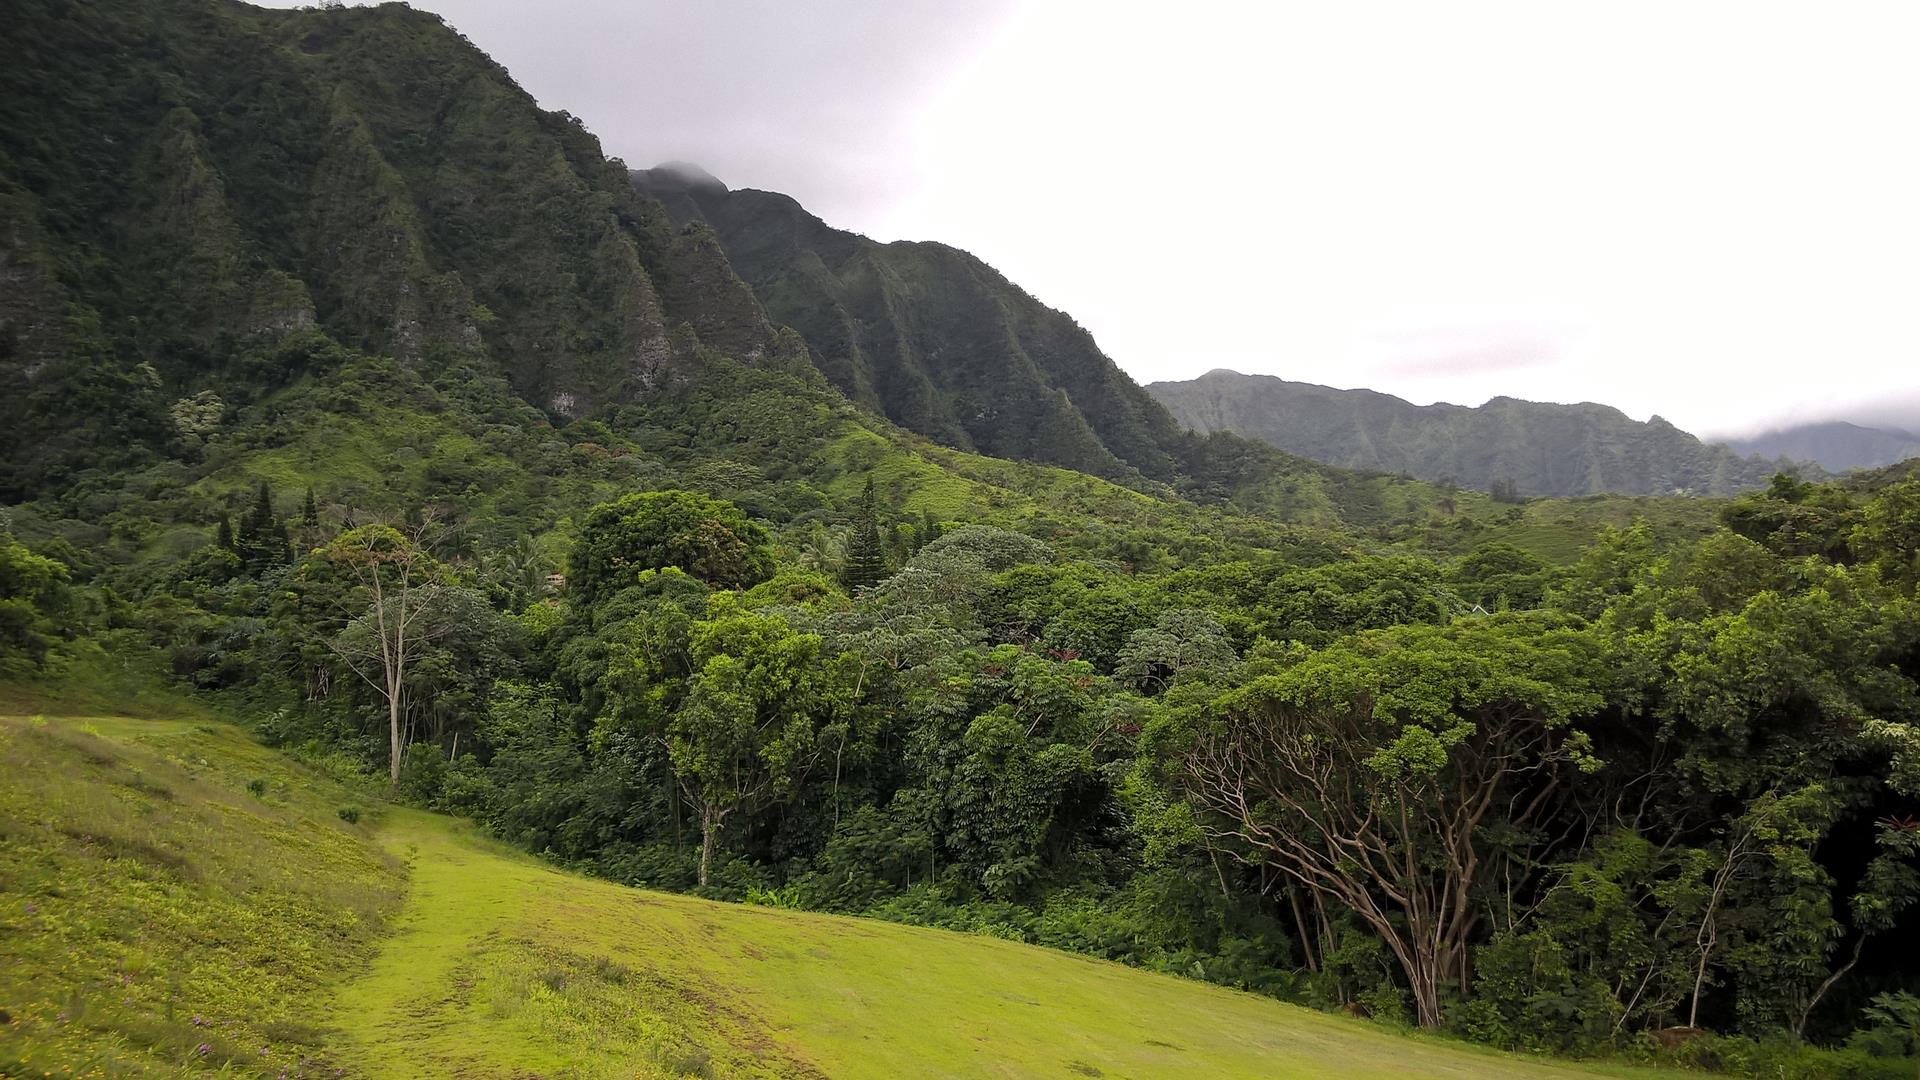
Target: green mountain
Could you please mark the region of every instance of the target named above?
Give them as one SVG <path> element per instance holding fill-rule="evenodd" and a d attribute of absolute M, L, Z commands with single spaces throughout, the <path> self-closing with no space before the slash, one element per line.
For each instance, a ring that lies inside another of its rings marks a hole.
<path fill-rule="evenodd" d="M 1810 461 L 1827 470 L 1838 472 L 1861 468 L 1878 468 L 1920 456 L 1920 438 L 1899 429 L 1868 427 L 1836 420 L 1788 427 L 1746 437 L 1723 440 L 1727 446 L 1741 454 L 1788 458 Z"/>
<path fill-rule="evenodd" d="M 1919 487 L 1908 470 L 1714 500 L 1605 495 L 1498 505 L 1487 494 L 1312 462 L 1238 434 L 1183 432 L 1070 325 L 957 251 L 836 236 L 791 209 L 733 239 L 707 202 L 762 206 L 691 176 L 651 197 L 567 114 L 544 111 L 449 26 L 402 5 L 267 12 L 224 0 L 16 0 L 0 44 L 0 756 L 0 1074 L 301 1076 L 1238 1075 L 1543 1075 L 1548 1054 L 1731 1068 L 1749 1076 L 1908 1076 L 1920 925 Z M 1527 1052 L 1519 1062 L 1281 1008 L 1273 998 Z M 926 408 L 889 419 L 895 376 Z"/>
<path fill-rule="evenodd" d="M 707 237 L 679 232 L 570 115 L 540 110 L 506 73 L 433 15 L 402 6 L 272 12 L 226 3 L 29 2 L 12 6 L 0 58 L 0 261 L 14 283 L 0 302 L 0 496 L 45 489 L 113 436 L 138 447 L 159 448 L 174 433 L 163 402 L 211 390 L 229 407 L 313 373 L 312 336 L 428 368 L 456 355 L 481 358 L 522 396 L 563 421 L 634 399 L 705 346 L 752 364 L 806 367 L 798 339 L 778 333 Z"/>
<path fill-rule="evenodd" d="M 1260 440 L 1292 454 L 1343 467 L 1398 473 L 1485 490 L 1506 489 L 1520 496 L 1578 496 L 1605 492 L 1642 495 L 1735 493 L 1764 486 L 1771 475 L 1793 463 L 1748 456 L 1699 440 L 1657 416 L 1646 422 L 1633 421 L 1615 408 L 1594 404 L 1560 405 L 1498 397 L 1477 408 L 1441 403 L 1423 407 L 1371 390 L 1345 390 L 1217 369 L 1191 381 L 1153 383 L 1146 389 L 1185 426 L 1199 432 L 1228 431 Z"/>
<path fill-rule="evenodd" d="M 362 357 L 391 356 L 409 378 L 444 381 L 466 372 L 497 379 L 553 426 L 608 421 L 660 455 L 664 430 L 713 454 L 799 461 L 818 449 L 797 435 L 798 414 L 746 428 L 699 426 L 687 406 L 745 393 L 812 401 L 856 427 L 875 424 L 832 387 L 942 444 L 1008 459 L 1066 466 L 1168 496 L 1229 500 L 1294 521 L 1379 525 L 1440 496 L 1384 478 L 1348 475 L 1232 437 L 1193 439 L 1095 348 L 1087 334 L 963 253 L 937 245 L 882 246 L 826 228 L 780 197 L 741 192 L 715 220 L 768 217 L 766 241 L 724 247 L 714 227 L 684 220 L 693 201 L 724 190 L 697 182 L 650 199 L 570 114 L 541 110 L 507 73 L 434 15 L 399 5 L 271 11 L 207 0 L 119 0 L 78 6 L 39 0 L 19 5 L 0 52 L 0 260 L 11 285 L 0 297 L 0 500 L 83 490 L 92 478 L 235 450 L 235 433 L 324 390 Z M 805 275 L 758 298 L 729 260 L 766 277 L 782 254 L 803 249 L 846 270 L 847 285 Z M 325 470 L 277 477 L 298 484 L 326 478 Z M 293 412 L 337 415 L 337 400 Z M 834 327 L 848 331 L 846 352 L 832 352 Z"/>
<path fill-rule="evenodd" d="M 774 320 L 799 330 L 821 372 L 852 400 L 945 444 L 1000 457 L 1051 463 L 1117 479 L 1136 473 L 1155 480 L 1172 480 L 1179 469 L 1181 432 L 1170 415 L 1101 352 L 1091 336 L 1064 312 L 1049 309 L 975 256 L 941 243 L 882 243 L 827 225 L 787 195 L 755 190 L 732 190 L 695 166 L 669 165 L 633 173 L 635 187 L 661 200 L 676 222 L 706 225 Z"/>

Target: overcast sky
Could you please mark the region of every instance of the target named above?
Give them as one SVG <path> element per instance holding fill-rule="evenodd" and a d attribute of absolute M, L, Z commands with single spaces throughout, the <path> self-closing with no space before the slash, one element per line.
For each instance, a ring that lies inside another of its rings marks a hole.
<path fill-rule="evenodd" d="M 1596 400 L 1712 435 L 1842 412 L 1859 419 L 1920 421 L 1920 154 L 1914 134 L 1920 87 L 1920 6 L 1911 3 L 1603 2 L 1074 3 L 1063 0 L 904 0 L 816 3 L 769 0 L 422 0 L 506 66 L 545 106 L 577 113 L 611 153 L 639 168 L 674 159 L 700 163 L 731 186 L 786 191 L 831 223 L 883 239 L 936 239 L 970 249 L 1047 303 L 1073 314 L 1137 380 L 1189 378 L 1216 366 L 1470 405 L 1500 394 L 1551 401 Z"/>

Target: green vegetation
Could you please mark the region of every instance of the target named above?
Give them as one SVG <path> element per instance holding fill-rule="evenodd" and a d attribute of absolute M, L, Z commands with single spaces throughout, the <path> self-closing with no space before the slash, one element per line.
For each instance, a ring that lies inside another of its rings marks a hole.
<path fill-rule="evenodd" d="M 557 595 L 493 552 L 420 563 L 410 669 L 387 678 L 350 679 L 354 658 L 390 655 L 380 623 L 409 604 L 340 567 L 392 574 L 452 541 L 436 524 L 345 528 L 292 563 L 243 567 L 191 557 L 147 594 L 145 609 L 209 628 L 217 660 L 188 640 L 159 654 L 219 699 L 259 712 L 264 736 L 387 771 L 403 798 L 469 815 L 511 843 L 614 881 L 986 933 L 1538 1052 L 1648 1056 L 1672 1029 L 1682 1060 L 1738 1069 L 1877 1076 L 1904 1070 L 1902 950 L 1920 888 L 1914 725 L 1920 481 L 1861 491 L 1782 481 L 1724 508 L 1731 529 L 1662 545 L 1648 524 L 1606 534 L 1571 567 L 1557 568 L 1513 545 L 1486 544 L 1450 562 L 1316 547 L 1133 570 L 990 525 L 909 528 L 882 581 L 854 597 L 728 503 L 677 491 L 625 497 L 585 513 L 574 561 L 599 568 L 591 589 Z M 595 985 L 558 938 L 528 956 L 451 966 L 506 1019 L 533 976 Z M 100 612 L 90 634 L 49 644 L 45 666 L 79 670 L 146 649 L 83 584 L 23 601 Z M 634 1053 L 708 1055 L 762 1044 L 745 1030 L 688 1050 L 669 1009 Z M 335 793 L 309 819 L 351 831 L 372 804 Z M 271 769 L 234 770 L 231 790 L 272 802 Z M 596 990 L 578 1005 L 580 1025 L 625 1007 Z"/>
<path fill-rule="evenodd" d="M 413 810 L 380 810 L 375 824 L 341 825 L 334 804 L 363 797 L 252 743 L 233 727 L 201 720 L 5 716 L 0 728 L 8 758 L 60 783 L 18 772 L 0 789 L 11 962 L 0 982 L 14 1025 L 0 1061 L 8 1075 L 165 1074 L 183 1066 L 262 1076 L 524 1075 L 837 1077 L 1050 1075 L 1267 1076 L 1572 1077 L 1585 1072 L 1406 1037 L 1250 996 L 987 938 L 645 892 L 573 877 L 489 841 L 454 820 Z"/>
<path fill-rule="evenodd" d="M 1115 479 L 1141 476 L 1166 481 L 1180 471 L 1181 435 L 1173 420 L 1099 350 L 1090 335 L 1065 314 L 1047 308 L 969 253 L 936 243 L 880 243 L 826 225 L 786 196 L 753 190 L 730 191 L 711 177 L 670 166 L 632 174 L 639 191 L 659 197 L 674 220 L 712 230 L 730 261 L 775 321 L 791 326 L 805 339 L 821 372 L 851 400 L 939 442 L 1002 458 L 1045 462 Z"/>
<path fill-rule="evenodd" d="M 0 966 L 0 1004 L 10 1015 L 0 1039 L 0 1073 L 10 1076 L 146 1075 L 197 1067 L 268 1075 L 297 1061 L 319 1062 L 324 1034 L 313 1018 L 345 973 L 369 962 L 400 904 L 405 885 L 400 863 L 369 843 L 364 830 L 341 822 L 334 808 L 365 799 L 358 791 L 260 747 L 229 726 L 198 719 L 61 718 L 0 715 L 0 752 L 8 763 L 7 781 L 0 785 L 0 903 L 4 903 L 6 964 Z"/>
<path fill-rule="evenodd" d="M 435 18 L 400 6 L 270 12 L 206 0 L 27 1 L 0 47 L 0 248 L 19 285 L 0 298 L 0 670 L 18 715 L 161 715 L 160 724 L 8 721 L 9 779 L 1 898 L 87 896 L 89 920 L 68 939 L 38 898 L 7 910 L 8 988 L 35 1037 L 13 1068 L 202 1066 L 231 1051 L 380 1073 L 602 1071 L 629 1060 L 668 1074 L 880 1074 L 924 1058 L 950 1071 L 1316 1073 L 1332 1062 L 1417 1075 L 1497 1069 L 1441 1035 L 1527 1052 L 1793 1077 L 1910 1075 L 1920 896 L 1920 482 L 1901 470 L 1819 485 L 1784 476 L 1737 499 L 1526 499 L 1316 465 L 1236 436 L 1174 434 L 1075 327 L 951 249 L 859 245 L 749 193 L 695 193 L 714 223 L 677 228 L 568 115 L 542 112 L 494 65 Z M 764 298 L 789 251 L 743 252 L 724 206 L 779 209 L 817 254 L 848 244 L 816 313 L 797 284 L 772 320 L 729 262 L 750 263 Z M 820 325 L 883 300 L 916 355 L 831 351 Z M 140 679 L 153 667 L 194 700 L 312 764 L 297 767 L 180 715 Z M 293 954 L 270 978 L 237 980 L 231 952 L 267 940 Z M 1274 999 L 1423 1030 L 1420 1041 L 1284 1008 Z M 182 1008 L 232 1024 L 232 1045 L 177 1029 Z M 924 416 L 884 394 L 920 367 Z M 229 925 L 267 936 L 214 940 L 213 969 L 184 952 Z M 482 837 L 388 800 L 468 818 Z"/>

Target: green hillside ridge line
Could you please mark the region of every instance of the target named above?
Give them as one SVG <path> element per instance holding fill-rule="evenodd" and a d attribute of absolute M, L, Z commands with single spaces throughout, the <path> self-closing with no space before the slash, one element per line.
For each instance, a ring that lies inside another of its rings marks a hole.
<path fill-rule="evenodd" d="M 1407 474 L 1428 481 L 1493 491 L 1504 485 L 1520 496 L 1578 496 L 1599 493 L 1725 495 L 1763 487 L 1774 473 L 1787 469 L 1814 476 L 1819 468 L 1777 457 L 1764 459 L 1701 440 L 1657 416 L 1642 423 L 1609 406 L 1590 403 L 1564 405 L 1497 397 L 1476 408 L 1444 403 L 1419 406 L 1398 397 L 1366 389 L 1343 389 L 1218 369 L 1192 380 L 1156 382 L 1146 388 L 1184 427 L 1202 433 L 1224 431 L 1260 440 L 1286 452 L 1334 466 Z"/>
<path fill-rule="evenodd" d="M 1772 429 L 1752 435 L 1721 440 L 1737 452 L 1772 457 L 1786 457 L 1811 461 L 1833 472 L 1879 468 L 1920 457 L 1920 438 L 1905 430 L 1887 427 L 1869 427 L 1838 420 L 1831 420 Z"/>
<path fill-rule="evenodd" d="M 785 194 L 747 189 L 734 191 L 694 166 L 672 165 L 632 173 L 636 189 L 659 200 L 674 221 L 715 232 L 733 268 L 751 286 L 773 319 L 799 330 L 821 372 L 851 399 L 906 427 L 948 444 L 995 456 L 1036 460 L 1114 478 L 1135 474 L 1168 481 L 1181 471 L 1181 432 L 1171 417 L 1101 351 L 1091 336 L 1067 314 L 1047 307 L 975 256 L 945 244 L 922 242 L 881 243 L 829 226 Z"/>
<path fill-rule="evenodd" d="M 60 800 L 32 811 L 27 798 L 44 784 L 15 771 L 0 786 L 0 857 L 14 957 L 66 954 L 60 966 L 12 965 L 0 992 L 35 1046 L 24 1059 L 0 1054 L 6 1075 L 29 1075 L 57 1049 L 128 1075 L 168 1075 L 179 1061 L 225 1054 L 234 1073 L 382 1077 L 689 1076 L 885 1078 L 906 1076 L 1321 1077 L 1511 1080 L 1604 1075 L 1651 1078 L 1680 1075 L 1648 1069 L 1588 1069 L 1413 1037 L 1244 993 L 1018 943 L 847 917 L 730 904 L 624 887 L 559 871 L 477 834 L 470 824 L 426 811 L 368 807 L 366 824 L 326 823 L 346 789 L 224 724 L 199 720 L 0 715 L 0 736 L 13 758 L 28 740 L 41 761 L 70 769 Z M 73 926 L 56 914 L 78 889 L 148 884 L 159 910 L 195 904 L 219 913 L 299 884 L 342 858 L 404 869 L 404 904 L 333 961 L 341 967 L 275 998 L 287 955 L 306 952 L 315 927 L 241 918 L 223 926 L 216 951 L 190 945 L 173 956 L 171 975 L 135 974 L 135 985 L 172 981 L 132 1006 L 88 1007 L 139 952 L 168 946 L 129 941 L 106 926 Z M 168 839 L 166 857 L 108 846 L 70 816 L 144 792 L 188 786 L 221 812 L 205 827 Z M 274 851 L 283 884 L 265 886 L 213 873 L 214 863 L 245 850 Z M 302 820 L 349 840 L 360 855 L 281 840 L 269 821 Z M 236 952 L 258 973 L 237 983 L 210 976 Z"/>
<path fill-rule="evenodd" d="M 276 11 L 198 0 L 109 0 L 79 10 L 32 0 L 0 51 L 0 258 L 19 268 L 20 287 L 0 300 L 0 499 L 60 498 L 88 477 L 188 459 L 244 426 L 261 432 L 254 449 L 286 458 L 301 452 L 274 431 L 276 396 L 307 381 L 339 382 L 353 354 L 388 355 L 410 371 L 491 374 L 556 425 L 584 419 L 626 429 L 622 409 L 663 412 L 726 364 L 790 377 L 784 400 L 838 394 L 938 443 L 986 455 L 1071 468 L 1131 486 L 1303 523 L 1376 526 L 1437 503 L 1441 492 L 1333 470 L 1242 439 L 1188 437 L 1066 314 L 1047 308 L 971 255 L 937 244 L 879 246 L 806 217 L 797 248 L 773 235 L 764 253 L 731 234 L 724 213 L 702 221 L 645 195 L 570 114 L 544 111 L 502 69 L 434 15 L 397 6 Z M 350 489 L 376 488 L 383 462 L 314 431 L 306 439 L 338 448 Z M 95 46 L 122 48 L 126 64 L 89 65 Z M 323 408 L 351 415 L 359 404 L 343 392 Z M 754 195 L 781 223 L 785 197 Z M 749 461 L 776 439 L 731 451 Z"/>

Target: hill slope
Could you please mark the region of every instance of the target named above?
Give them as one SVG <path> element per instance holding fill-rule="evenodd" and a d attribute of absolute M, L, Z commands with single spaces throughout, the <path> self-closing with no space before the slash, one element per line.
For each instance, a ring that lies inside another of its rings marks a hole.
<path fill-rule="evenodd" d="M 1437 500 L 1439 493 L 1326 468 L 1232 436 L 1191 439 L 1067 317 L 1043 307 L 966 254 L 936 245 L 883 246 L 828 229 L 779 196 L 756 196 L 712 220 L 770 221 L 763 244 L 736 252 L 762 278 L 795 257 L 813 267 L 844 246 L 846 279 L 809 272 L 762 296 L 809 335 L 776 326 L 708 223 L 686 219 L 692 195 L 660 191 L 675 211 L 646 196 L 570 114 L 541 110 L 507 73 L 434 15 L 397 5 L 271 11 L 212 0 L 109 0 L 82 6 L 26 0 L 0 43 L 0 343 L 0 501 L 114 499 L 132 473 L 159 468 L 170 493 L 197 482 L 210 459 L 301 456 L 282 429 L 287 411 L 348 417 L 388 411 L 394 396 L 362 397 L 353 366 L 368 355 L 393 357 L 399 381 L 502 382 L 534 412 L 458 389 L 395 432 L 452 424 L 515 440 L 576 423 L 577 440 L 636 462 L 680 456 L 662 430 L 720 445 L 752 468 L 812 480 L 790 416 L 843 405 L 821 371 L 910 429 L 957 448 L 1078 469 L 1155 494 L 1226 500 L 1287 520 L 1376 524 Z M 412 469 L 331 439 L 329 463 L 348 455 L 369 467 L 347 484 L 325 470 L 274 469 L 274 484 L 316 485 L 318 499 L 360 507 L 496 493 L 501 486 L 447 473 L 444 448 L 414 445 L 431 475 L 403 499 L 388 480 Z M 861 326 L 859 378 L 823 359 L 843 316 Z M 732 368 L 786 379 L 783 390 L 746 402 Z M 61 518 L 97 522 L 112 508 L 66 505 Z M 191 518 L 209 531 L 218 508 L 201 504 Z M 821 505 L 811 496 L 783 507 L 789 517 Z M 676 467 L 675 484 L 701 484 Z"/>
<path fill-rule="evenodd" d="M 1771 457 L 1784 457 L 1815 462 L 1823 468 L 1837 472 L 1860 468 L 1878 468 L 1920 456 L 1920 438 L 1901 430 L 1866 427 L 1838 420 L 1789 427 L 1749 437 L 1722 440 L 1738 453 Z"/>
<path fill-rule="evenodd" d="M 1512 1078 L 1594 1074 L 1420 1039 L 1202 984 L 988 938 L 640 891 L 569 875 L 499 847 L 452 818 L 369 805 L 339 784 L 251 743 L 235 728 L 198 720 L 0 716 L 0 744 L 18 768 L 0 782 L 0 879 L 12 897 L 0 987 L 19 1036 L 0 1049 L 0 1072 L 25 1076 L 91 1064 L 129 1075 L 159 1074 L 195 1060 L 245 1075 L 782 1077 L 1037 1076 Z M 91 904 L 113 897 L 117 916 L 168 930 L 131 939 Z M 338 820 L 342 800 L 364 808 L 358 825 Z"/>
<path fill-rule="evenodd" d="M 168 403 L 210 393 L 212 420 L 275 387 L 330 368 L 314 337 L 439 368 L 455 357 L 476 357 L 556 418 L 579 417 L 647 393 L 701 344 L 744 362 L 809 369 L 797 339 L 777 331 L 707 237 L 678 233 L 658 205 L 635 194 L 622 167 L 569 114 L 544 111 L 498 66 L 435 16 L 403 5 L 273 11 L 208 0 L 114 0 L 85 6 L 34 0 L 12 7 L 0 57 L 0 264 L 11 284 L 0 306 L 0 498 L 54 488 L 68 471 L 103 460 L 102 445 L 162 452 L 180 424 Z"/>
<path fill-rule="evenodd" d="M 821 371 L 850 398 L 938 441 L 996 456 L 1043 461 L 1111 477 L 1134 469 L 1155 480 L 1173 477 L 1181 431 L 1161 407 L 1102 353 L 1091 336 L 1068 315 L 1043 305 L 977 257 L 939 243 L 882 243 L 827 225 L 788 196 L 757 190 L 730 190 L 706 173 L 682 164 L 633 173 L 636 188 L 660 200 L 676 221 L 710 225 L 734 268 L 753 289 L 775 321 L 794 327 L 805 338 Z"/>
<path fill-rule="evenodd" d="M 1721 446 L 1707 444 L 1657 417 L 1644 424 L 1602 404 L 1559 405 L 1498 398 L 1476 408 L 1445 404 L 1418 406 L 1399 398 L 1367 390 L 1345 390 L 1217 369 L 1193 381 L 1153 383 L 1146 389 L 1184 425 L 1200 432 L 1226 431 L 1261 440 L 1287 452 L 1337 466 L 1408 474 L 1432 482 L 1453 482 L 1484 490 L 1509 481 L 1520 495 L 1576 496 L 1599 493 L 1644 494 L 1726 494 L 1760 487 L 1784 463 L 1741 456 Z"/>

